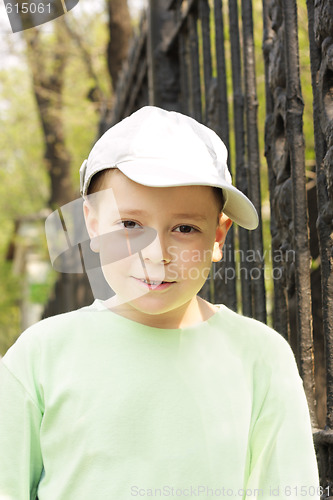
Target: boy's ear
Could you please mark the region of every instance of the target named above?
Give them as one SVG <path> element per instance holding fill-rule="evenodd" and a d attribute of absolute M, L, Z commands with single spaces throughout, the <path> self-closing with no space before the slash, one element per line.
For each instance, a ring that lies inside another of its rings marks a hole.
<path fill-rule="evenodd" d="M 223 255 L 223 250 L 222 252 L 223 247 L 228 231 L 231 227 L 232 223 L 231 219 L 224 214 L 222 212 L 219 217 L 219 224 L 216 230 L 216 234 L 214 246 L 213 250 L 212 261 L 214 262 L 218 262 L 222 259 Z"/>
<path fill-rule="evenodd" d="M 85 222 L 90 239 L 91 239 L 90 244 L 91 250 L 94 252 L 99 252 L 98 235 L 99 235 L 98 228 L 98 219 L 96 211 L 89 201 L 85 200 L 83 204 L 83 210 Z"/>

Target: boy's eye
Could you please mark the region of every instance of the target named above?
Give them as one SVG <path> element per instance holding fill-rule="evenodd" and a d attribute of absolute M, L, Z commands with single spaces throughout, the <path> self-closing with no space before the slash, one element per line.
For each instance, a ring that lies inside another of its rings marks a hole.
<path fill-rule="evenodd" d="M 183 233 L 188 233 L 195 232 L 196 230 L 193 226 L 187 225 L 181 225 L 176 228 L 175 227 L 175 231 Z"/>
<path fill-rule="evenodd" d="M 124 220 L 120 223 L 125 227 L 123 228 L 130 229 L 136 229 L 142 227 L 139 224 L 134 221 L 130 220 Z"/>

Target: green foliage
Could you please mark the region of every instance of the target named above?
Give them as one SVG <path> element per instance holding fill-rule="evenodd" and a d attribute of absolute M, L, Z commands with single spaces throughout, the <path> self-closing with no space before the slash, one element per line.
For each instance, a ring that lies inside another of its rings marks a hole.
<path fill-rule="evenodd" d="M 83 161 L 87 156 L 97 136 L 97 130 L 101 111 L 106 105 L 110 105 L 111 93 L 111 84 L 107 69 L 106 56 L 106 45 L 108 41 L 108 35 L 105 14 L 95 12 L 94 15 L 83 13 L 80 18 L 70 19 L 74 30 L 80 35 L 85 49 L 89 52 L 92 69 L 97 79 L 103 99 L 96 102 L 89 100 L 88 95 L 96 87 L 96 83 L 89 72 L 81 50 L 73 40 L 68 47 L 68 53 L 69 61 L 66 67 L 65 76 L 65 84 L 63 96 L 64 104 L 63 116 L 65 129 L 66 145 L 70 152 L 72 161 L 72 172 L 73 184 L 79 196 L 79 169 Z"/>
<path fill-rule="evenodd" d="M 1 259 L 0 262 L 0 299 L 0 355 L 3 355 L 15 340 L 20 332 L 20 323 L 19 302 L 21 290 L 21 285 L 20 278 L 13 275 L 10 263 L 6 262 Z"/>
<path fill-rule="evenodd" d="M 0 128 L 2 132 L 0 136 L 0 225 L 2 229 L 0 236 L 0 353 L 4 353 L 18 335 L 20 327 L 20 316 L 19 303 L 21 292 L 21 281 L 18 276 L 14 276 L 11 270 L 11 263 L 6 260 L 9 243 L 14 233 L 14 221 L 22 215 L 36 212 L 44 206 L 47 194 L 47 176 L 42 161 L 42 143 L 40 127 L 36 114 L 36 109 L 30 86 L 29 76 L 26 70 L 19 67 L 11 67 L 10 70 L 1 70 L 0 75 L 0 106 L 2 110 L 0 121 Z"/>
<path fill-rule="evenodd" d="M 58 274 L 51 268 L 46 277 L 46 280 L 41 282 L 33 282 L 29 284 L 29 299 L 30 303 L 35 304 L 40 304 L 45 305 L 49 298 L 55 281 Z"/>
<path fill-rule="evenodd" d="M 39 210 L 45 205 L 48 187 L 47 175 L 43 163 L 43 148 L 42 137 L 34 100 L 31 90 L 29 75 L 26 68 L 12 67 L 9 71 L 1 70 L 0 75 L 0 105 L 3 109 L 0 119 L 0 127 L 2 131 L 0 138 L 0 222 L 4 218 L 11 220 L 21 215 Z"/>
<path fill-rule="evenodd" d="M 12 264 L 6 260 L 9 244 L 14 238 L 15 221 L 23 216 L 35 214 L 48 205 L 49 193 L 49 180 L 43 157 L 44 153 L 43 135 L 32 87 L 31 76 L 22 43 L 22 49 L 14 63 L 3 67 L 0 72 L 0 223 L 2 230 L 0 236 L 0 353 L 3 354 L 20 333 L 20 302 L 24 293 L 21 279 L 13 274 L 11 270 Z M 92 103 L 87 96 L 95 83 L 90 75 L 80 49 L 73 40 L 69 42 L 64 40 L 64 48 L 67 52 L 67 62 L 63 95 L 63 108 L 61 117 L 64 123 L 66 145 L 70 151 L 72 162 L 73 182 L 79 196 L 79 167 L 88 154 L 96 137 L 100 108 L 100 103 Z M 98 77 L 98 82 L 106 99 L 110 99 L 111 89 L 107 72 L 105 55 L 107 36 L 107 26 L 102 12 L 90 11 L 71 17 L 68 13 L 68 22 L 82 33 L 82 37 L 93 62 L 93 70 Z M 29 294 L 31 303 L 45 303 L 54 276 L 46 283 L 35 283 L 30 285 Z M 54 52 L 54 33 L 49 29 L 40 31 L 43 49 L 41 54 L 36 54 L 35 57 L 44 57 L 49 64 L 52 58 L 48 56 Z M 40 248 L 40 258 L 44 260 L 46 251 L 45 242 Z"/>

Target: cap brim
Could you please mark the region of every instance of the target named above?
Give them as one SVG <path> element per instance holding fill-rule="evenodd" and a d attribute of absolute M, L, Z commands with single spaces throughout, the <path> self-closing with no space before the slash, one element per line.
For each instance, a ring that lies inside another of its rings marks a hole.
<path fill-rule="evenodd" d="M 250 230 L 256 229 L 259 223 L 257 211 L 252 203 L 240 190 L 217 177 L 211 178 L 205 182 L 194 175 L 192 177 L 175 168 L 170 168 L 169 162 L 160 165 L 162 159 L 158 159 L 159 168 L 156 168 L 156 161 L 153 165 L 149 165 L 151 159 L 136 159 L 135 162 L 130 161 L 119 163 L 116 167 L 132 180 L 140 184 L 152 187 L 169 187 L 199 185 L 206 185 L 223 189 L 225 201 L 223 213 L 240 226 Z"/>

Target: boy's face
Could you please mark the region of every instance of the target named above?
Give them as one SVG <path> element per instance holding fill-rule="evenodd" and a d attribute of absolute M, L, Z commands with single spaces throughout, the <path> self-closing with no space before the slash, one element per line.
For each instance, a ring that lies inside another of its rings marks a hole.
<path fill-rule="evenodd" d="M 127 317 L 144 324 L 151 324 L 152 316 L 159 316 L 167 320 L 173 316 L 180 317 L 192 303 L 208 276 L 212 262 L 222 259 L 222 248 L 231 220 L 220 214 L 218 201 L 211 187 L 201 186 L 189 186 L 160 188 L 143 186 L 132 181 L 118 170 L 112 170 L 105 177 L 103 187 L 107 190 L 98 192 L 98 203 L 92 206 L 89 201 L 84 204 L 85 217 L 89 234 L 94 242 L 94 250 L 100 253 L 102 269 L 107 282 L 116 294 L 118 301 Z M 129 245 L 142 232 L 144 227 L 152 228 L 154 240 L 140 252 L 110 263 L 110 240 L 98 237 L 123 228 L 127 229 Z"/>

